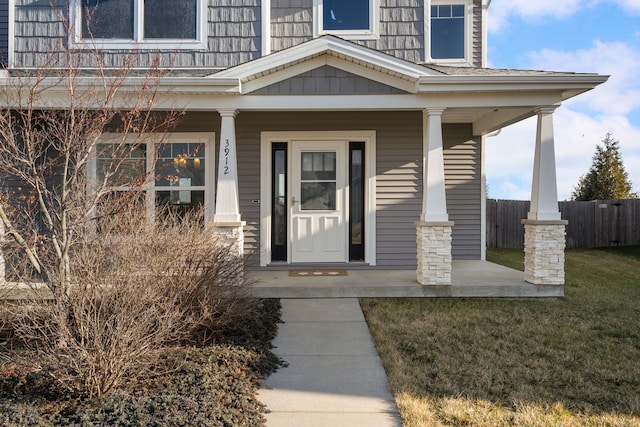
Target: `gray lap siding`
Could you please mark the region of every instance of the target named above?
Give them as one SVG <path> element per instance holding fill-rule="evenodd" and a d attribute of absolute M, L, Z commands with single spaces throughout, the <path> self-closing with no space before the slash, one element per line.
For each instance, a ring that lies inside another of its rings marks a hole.
<path fill-rule="evenodd" d="M 288 131 L 375 130 L 377 149 L 376 182 L 377 239 L 376 246 L 378 268 L 416 268 L 416 238 L 415 223 L 421 214 L 422 192 L 422 114 L 418 112 L 257 112 L 241 111 L 236 118 L 236 131 L 238 159 L 240 208 L 243 220 L 247 223 L 245 230 L 245 248 L 250 255 L 249 260 L 251 266 L 259 265 L 260 204 L 254 202 L 260 199 L 260 132 Z M 453 229 L 453 256 L 457 259 L 480 259 L 480 204 L 481 200 L 479 140 L 472 138 L 470 125 L 444 125 L 445 166 L 448 208 L 450 219 L 456 223 Z M 205 121 L 219 134 L 219 120 L 206 117 Z"/>

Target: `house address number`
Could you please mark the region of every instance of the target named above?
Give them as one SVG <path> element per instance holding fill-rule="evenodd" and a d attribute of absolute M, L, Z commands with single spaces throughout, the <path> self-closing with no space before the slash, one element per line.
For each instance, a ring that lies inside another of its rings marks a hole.
<path fill-rule="evenodd" d="M 229 156 L 230 150 L 229 145 L 230 147 L 229 139 L 225 139 L 224 153 L 225 161 L 224 171 L 224 175 L 228 175 L 230 173 L 228 163 L 229 165 Z"/>

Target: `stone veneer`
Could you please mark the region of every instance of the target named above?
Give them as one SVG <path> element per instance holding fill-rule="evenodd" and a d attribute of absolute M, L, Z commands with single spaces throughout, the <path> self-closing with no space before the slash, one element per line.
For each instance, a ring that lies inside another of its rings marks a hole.
<path fill-rule="evenodd" d="M 422 285 L 451 285 L 451 266 L 452 262 L 451 249 L 451 245 L 452 239 L 451 235 L 453 222 L 446 221 L 444 222 L 416 222 L 417 234 L 417 259 L 418 263 L 417 272 L 417 281 Z"/>
<path fill-rule="evenodd" d="M 522 220 L 525 228 L 525 268 L 524 277 L 525 281 L 535 284 L 544 285 L 563 285 L 565 277 L 564 268 L 564 258 L 566 227 L 569 221 L 561 220 L 556 221 Z"/>
<path fill-rule="evenodd" d="M 244 232 L 243 228 L 246 223 L 244 222 L 235 222 L 231 223 L 214 223 L 214 233 L 222 238 L 223 240 L 228 246 L 230 254 L 234 254 L 240 257 L 244 257 Z"/>
<path fill-rule="evenodd" d="M 242 222 L 222 223 L 214 223 L 214 231 L 215 235 L 221 237 L 223 242 L 227 245 L 229 257 L 230 256 L 236 257 L 242 260 L 244 256 L 244 232 L 243 227 L 247 224 L 243 220 Z M 243 270 L 237 278 L 237 285 L 242 285 L 244 281 L 244 272 Z"/>

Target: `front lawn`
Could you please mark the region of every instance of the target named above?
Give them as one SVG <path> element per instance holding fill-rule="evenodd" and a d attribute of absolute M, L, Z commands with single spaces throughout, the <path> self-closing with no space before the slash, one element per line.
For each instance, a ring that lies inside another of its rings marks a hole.
<path fill-rule="evenodd" d="M 280 361 L 271 351 L 271 341 L 275 336 L 280 314 L 279 300 L 263 300 L 256 303 L 253 310 L 242 319 L 220 331 L 216 345 L 197 348 L 183 346 L 163 349 L 151 372 L 128 378 L 119 390 L 102 398 L 87 399 L 64 391 L 49 372 L 45 361 L 34 358 L 31 366 L 18 365 L 11 360 L 14 354 L 7 349 L 11 342 L 4 342 L 0 347 L 0 426 L 84 426 L 158 426 L 264 426 L 263 406 L 255 397 L 263 377 L 279 367 Z"/>
<path fill-rule="evenodd" d="M 557 300 L 491 300 L 369 299 L 360 301 L 388 376 L 390 388 L 396 399 L 405 426 L 635 426 L 640 425 L 640 247 L 567 251 L 565 297 Z M 519 250 L 493 250 L 488 253 L 488 260 L 522 270 L 524 254 Z"/>

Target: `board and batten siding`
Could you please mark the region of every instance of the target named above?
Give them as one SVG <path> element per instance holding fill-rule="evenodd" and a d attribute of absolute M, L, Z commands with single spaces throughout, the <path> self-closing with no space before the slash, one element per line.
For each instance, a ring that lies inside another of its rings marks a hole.
<path fill-rule="evenodd" d="M 261 0 L 208 0 L 207 16 L 208 28 L 207 50 L 181 50 L 178 45 L 175 49 L 164 51 L 148 51 L 142 50 L 134 52 L 136 66 L 141 67 L 151 66 L 159 57 L 160 67 L 169 68 L 225 68 L 261 57 Z M 59 54 L 58 61 L 64 61 L 64 57 L 61 53 L 68 47 L 68 36 L 64 20 L 68 13 L 68 0 L 41 1 L 37 0 L 15 0 L 15 67 L 36 67 L 49 61 L 52 55 Z M 105 50 L 100 58 L 103 62 L 102 66 L 117 68 L 127 60 L 131 59 L 132 51 Z M 87 60 L 83 66 L 96 66 Z"/>
<path fill-rule="evenodd" d="M 240 111 L 236 118 L 236 130 L 238 162 L 240 210 L 245 223 L 245 248 L 249 256 L 249 266 L 256 267 L 259 263 L 259 239 L 260 203 L 269 203 L 260 199 L 260 132 L 289 131 L 325 131 L 376 130 L 377 158 L 376 172 L 377 190 L 376 208 L 377 212 L 377 268 L 413 269 L 416 265 L 416 234 L 415 223 L 419 218 L 421 210 L 422 182 L 422 112 L 258 112 Z M 453 229 L 453 254 L 455 259 L 480 259 L 480 144 L 471 138 L 471 127 L 466 125 L 444 125 L 446 182 L 450 220 L 457 222 Z"/>

